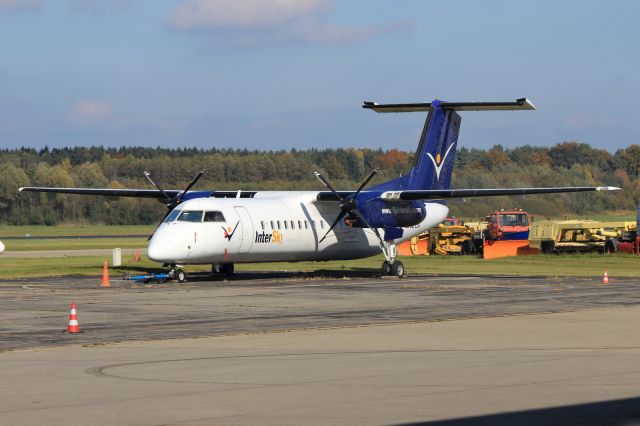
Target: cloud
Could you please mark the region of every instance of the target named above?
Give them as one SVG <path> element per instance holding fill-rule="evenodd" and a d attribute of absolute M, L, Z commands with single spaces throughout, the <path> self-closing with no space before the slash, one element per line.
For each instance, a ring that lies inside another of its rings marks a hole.
<path fill-rule="evenodd" d="M 271 44 L 296 43 L 327 45 L 361 43 L 380 34 L 398 29 L 402 25 L 394 24 L 390 25 L 361 27 L 336 25 L 329 20 L 333 5 L 329 0 L 248 0 L 238 1 L 216 0 L 184 0 L 168 18 L 168 23 L 171 28 L 182 31 L 209 34 L 219 45 L 248 46 Z"/>
<path fill-rule="evenodd" d="M 90 100 L 82 100 L 74 103 L 67 112 L 67 117 L 72 123 L 82 125 L 91 125 L 103 123 L 111 118 L 112 114 L 112 109 L 110 105 L 104 101 Z"/>
<path fill-rule="evenodd" d="M 43 0 L 0 0 L 0 12 L 5 11 L 13 11 L 34 10 L 38 9 L 42 6 Z"/>
<path fill-rule="evenodd" d="M 119 11 L 131 9 L 133 5 L 137 3 L 141 0 L 68 0 L 68 3 L 72 11 L 90 13 L 102 13 L 106 11 Z"/>
<path fill-rule="evenodd" d="M 175 29 L 190 30 L 221 28 L 265 28 L 277 26 L 298 18 L 324 12 L 330 7 L 326 0 L 246 0 L 237 2 L 224 0 L 187 0 L 176 9 L 170 18 L 170 23 Z"/>

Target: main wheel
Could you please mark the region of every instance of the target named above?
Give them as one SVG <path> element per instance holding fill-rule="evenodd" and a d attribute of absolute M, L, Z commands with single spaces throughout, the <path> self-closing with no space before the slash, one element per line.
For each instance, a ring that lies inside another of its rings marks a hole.
<path fill-rule="evenodd" d="M 395 261 L 392 266 L 391 276 L 392 275 L 401 278 L 404 276 L 404 272 L 405 272 L 403 263 L 400 261 Z"/>
<path fill-rule="evenodd" d="M 225 264 L 221 264 L 220 267 L 220 271 L 221 273 L 225 273 L 227 275 L 233 275 L 234 273 L 234 264 L 232 263 L 227 263 Z"/>
<path fill-rule="evenodd" d="M 391 275 L 392 270 L 392 266 L 391 265 L 388 261 L 384 261 L 381 268 L 381 273 L 383 276 L 387 275 Z"/>
<path fill-rule="evenodd" d="M 181 269 L 177 269 L 175 272 L 175 278 L 181 283 L 186 282 L 187 278 L 187 276 L 185 272 Z"/>

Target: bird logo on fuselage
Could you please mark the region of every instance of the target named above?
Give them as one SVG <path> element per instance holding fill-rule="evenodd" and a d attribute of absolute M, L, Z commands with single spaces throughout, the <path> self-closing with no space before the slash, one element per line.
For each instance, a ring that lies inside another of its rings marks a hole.
<path fill-rule="evenodd" d="M 232 231 L 231 227 L 229 227 L 226 228 L 221 226 L 224 232 L 224 238 L 228 239 L 229 242 L 232 238 L 239 224 L 239 221 L 238 221 Z"/>

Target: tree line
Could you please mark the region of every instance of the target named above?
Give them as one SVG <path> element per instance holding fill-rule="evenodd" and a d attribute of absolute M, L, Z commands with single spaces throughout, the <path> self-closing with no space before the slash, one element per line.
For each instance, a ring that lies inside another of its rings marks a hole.
<path fill-rule="evenodd" d="M 91 187 L 114 188 L 152 188 L 142 173 L 147 170 L 163 188 L 182 189 L 199 170 L 205 170 L 205 174 L 194 189 L 237 190 L 324 190 L 312 173 L 317 170 L 326 176 L 340 189 L 355 189 L 371 169 L 379 168 L 380 172 L 371 185 L 408 173 L 415 153 L 396 150 L 348 149 L 319 149 L 280 151 L 267 151 L 224 149 L 123 147 L 119 148 L 91 147 L 29 149 L 0 149 L 0 223 L 5 225 L 106 224 L 154 224 L 166 210 L 157 200 L 51 194 L 18 193 L 17 188 L 24 186 Z M 464 217 L 481 217 L 493 209 L 519 207 L 539 216 L 552 217 L 567 215 L 587 216 L 591 214 L 634 209 L 640 198 L 640 145 L 632 145 L 613 153 L 576 142 L 564 142 L 551 147 L 524 146 L 510 149 L 497 145 L 487 150 L 458 148 L 452 186 L 458 188 L 574 186 L 610 185 L 624 188 L 616 193 L 564 194 L 521 198 L 499 197 L 453 201 L 449 202 L 452 214 Z"/>

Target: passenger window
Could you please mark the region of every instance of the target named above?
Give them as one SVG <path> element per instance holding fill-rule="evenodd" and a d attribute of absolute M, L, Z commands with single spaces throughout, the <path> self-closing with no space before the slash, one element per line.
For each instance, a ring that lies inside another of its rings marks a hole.
<path fill-rule="evenodd" d="M 288 222 L 286 221 L 284 221 L 284 225 L 285 229 L 288 229 Z"/>
<path fill-rule="evenodd" d="M 295 229 L 294 222 L 292 219 L 290 222 L 291 228 L 292 230 Z"/>
<path fill-rule="evenodd" d="M 307 220 L 304 221 L 305 229 L 308 229 L 308 224 Z"/>
<path fill-rule="evenodd" d="M 204 217 L 204 221 L 207 222 L 225 222 L 225 219 L 221 211 L 206 211 Z"/>
<path fill-rule="evenodd" d="M 298 220 L 298 229 L 302 229 L 302 225 L 300 220 Z"/>
<path fill-rule="evenodd" d="M 185 211 L 183 210 L 181 214 L 179 216 L 177 220 L 179 221 L 194 222 L 200 222 L 202 221 L 203 211 Z"/>
<path fill-rule="evenodd" d="M 265 229 L 265 225 L 264 221 L 261 221 L 261 229 L 263 230 Z"/>
<path fill-rule="evenodd" d="M 281 223 L 278 219 L 277 223 L 277 227 L 279 231 L 281 228 Z"/>
<path fill-rule="evenodd" d="M 321 229 L 324 229 L 324 222 L 322 219 L 320 222 Z"/>
<path fill-rule="evenodd" d="M 275 221 L 270 221 L 271 228 L 272 230 L 275 229 L 274 222 Z"/>

